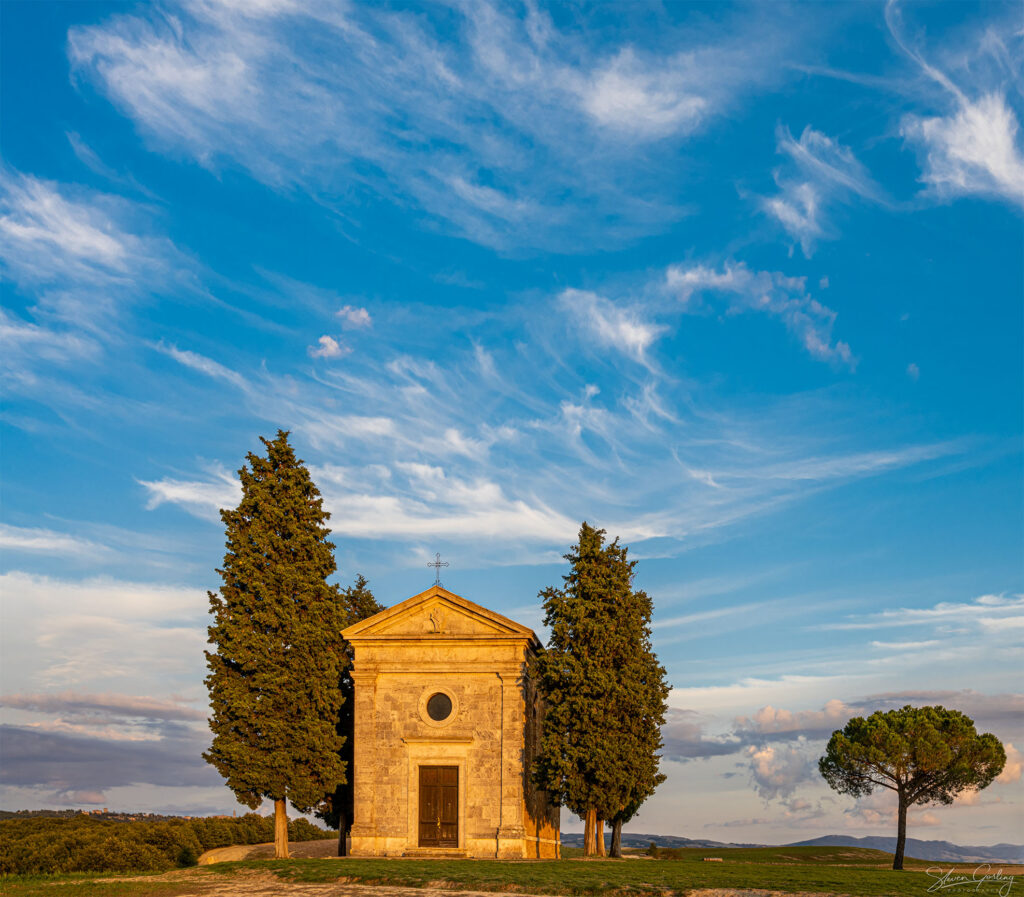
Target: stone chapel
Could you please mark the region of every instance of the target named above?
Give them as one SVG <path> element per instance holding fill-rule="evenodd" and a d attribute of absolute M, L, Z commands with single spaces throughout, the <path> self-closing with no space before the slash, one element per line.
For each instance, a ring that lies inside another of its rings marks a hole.
<path fill-rule="evenodd" d="M 559 857 L 559 809 L 530 781 L 529 768 L 537 750 L 544 710 L 526 666 L 541 644 L 532 630 L 437 585 L 342 631 L 353 649 L 354 711 L 354 810 L 351 834 L 352 856 L 444 855 L 498 858 Z"/>

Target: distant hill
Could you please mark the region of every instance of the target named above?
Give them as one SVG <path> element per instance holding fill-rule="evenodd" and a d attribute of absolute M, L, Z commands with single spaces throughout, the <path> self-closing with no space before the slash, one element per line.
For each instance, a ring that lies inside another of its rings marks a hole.
<path fill-rule="evenodd" d="M 983 863 L 987 862 L 1024 863 L 1024 845 L 1000 844 L 986 847 L 957 845 L 944 841 L 929 841 L 906 838 L 905 855 L 919 859 L 941 862 Z M 819 838 L 797 842 L 788 846 L 813 846 L 860 847 L 881 850 L 891 854 L 895 851 L 896 838 L 877 836 L 859 838 L 841 835 L 828 835 Z"/>
<path fill-rule="evenodd" d="M 767 846 L 762 844 L 734 843 L 727 843 L 710 840 L 690 839 L 683 837 L 646 834 L 622 833 L 622 847 L 636 847 L 647 848 L 653 841 L 658 847 L 675 848 L 692 847 L 697 848 L 747 848 Z M 584 844 L 584 837 L 582 833 L 561 833 L 561 843 L 566 846 L 583 848 Z M 610 844 L 611 836 L 606 830 L 605 836 L 606 844 Z"/>
<path fill-rule="evenodd" d="M 1024 845 L 1000 844 L 986 847 L 958 845 L 943 841 L 927 841 L 907 838 L 905 851 L 907 856 L 926 861 L 961 863 L 1024 863 Z M 671 848 L 755 848 L 775 845 L 718 842 L 718 841 L 652 834 L 622 833 L 623 847 L 646 848 L 653 842 L 660 847 Z M 797 842 L 783 846 L 859 847 L 879 850 L 892 854 L 895 850 L 896 837 L 855 837 L 840 835 L 828 835 L 819 838 Z M 574 847 L 583 847 L 583 833 L 562 833 L 562 845 Z M 610 834 L 605 832 L 606 843 L 610 843 Z"/>
<path fill-rule="evenodd" d="M 0 820 L 13 819 L 46 818 L 66 818 L 87 817 L 106 821 L 129 822 L 151 822 L 181 820 L 186 820 L 200 817 L 133 812 L 124 812 L 104 810 L 88 810 L 74 809 L 52 810 L 22 810 L 12 811 L 0 809 Z M 225 816 L 212 816 L 208 818 L 232 818 Z"/>

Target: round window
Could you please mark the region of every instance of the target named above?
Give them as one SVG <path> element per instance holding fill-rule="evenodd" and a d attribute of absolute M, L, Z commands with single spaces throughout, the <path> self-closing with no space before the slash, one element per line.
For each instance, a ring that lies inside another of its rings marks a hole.
<path fill-rule="evenodd" d="M 427 705 L 427 712 L 432 720 L 440 722 L 448 718 L 452 711 L 452 702 L 448 695 L 441 693 L 436 693 L 429 698 Z"/>

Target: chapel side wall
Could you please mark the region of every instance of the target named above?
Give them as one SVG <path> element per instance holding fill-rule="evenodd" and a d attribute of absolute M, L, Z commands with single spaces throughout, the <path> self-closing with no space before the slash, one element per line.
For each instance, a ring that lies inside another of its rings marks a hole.
<path fill-rule="evenodd" d="M 525 710 L 523 791 L 524 817 L 524 856 L 534 858 L 560 858 L 560 808 L 551 802 L 547 792 L 534 784 L 532 777 L 533 763 L 539 752 L 545 712 L 545 704 L 534 683 L 528 677 L 524 677 L 524 696 Z"/>

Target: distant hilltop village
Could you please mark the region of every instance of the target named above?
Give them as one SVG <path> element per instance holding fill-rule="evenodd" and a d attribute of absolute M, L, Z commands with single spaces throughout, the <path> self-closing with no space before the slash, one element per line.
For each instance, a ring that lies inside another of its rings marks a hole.
<path fill-rule="evenodd" d="M 78 816 L 87 816 L 109 821 L 126 822 L 156 822 L 198 818 L 211 819 L 226 819 L 237 817 L 237 813 L 227 814 L 217 814 L 206 816 L 172 815 L 148 813 L 111 812 L 108 808 L 91 810 L 69 809 L 60 810 L 20 810 L 14 811 L 0 810 L 0 819 L 18 819 L 42 817 L 57 818 L 72 818 Z"/>

